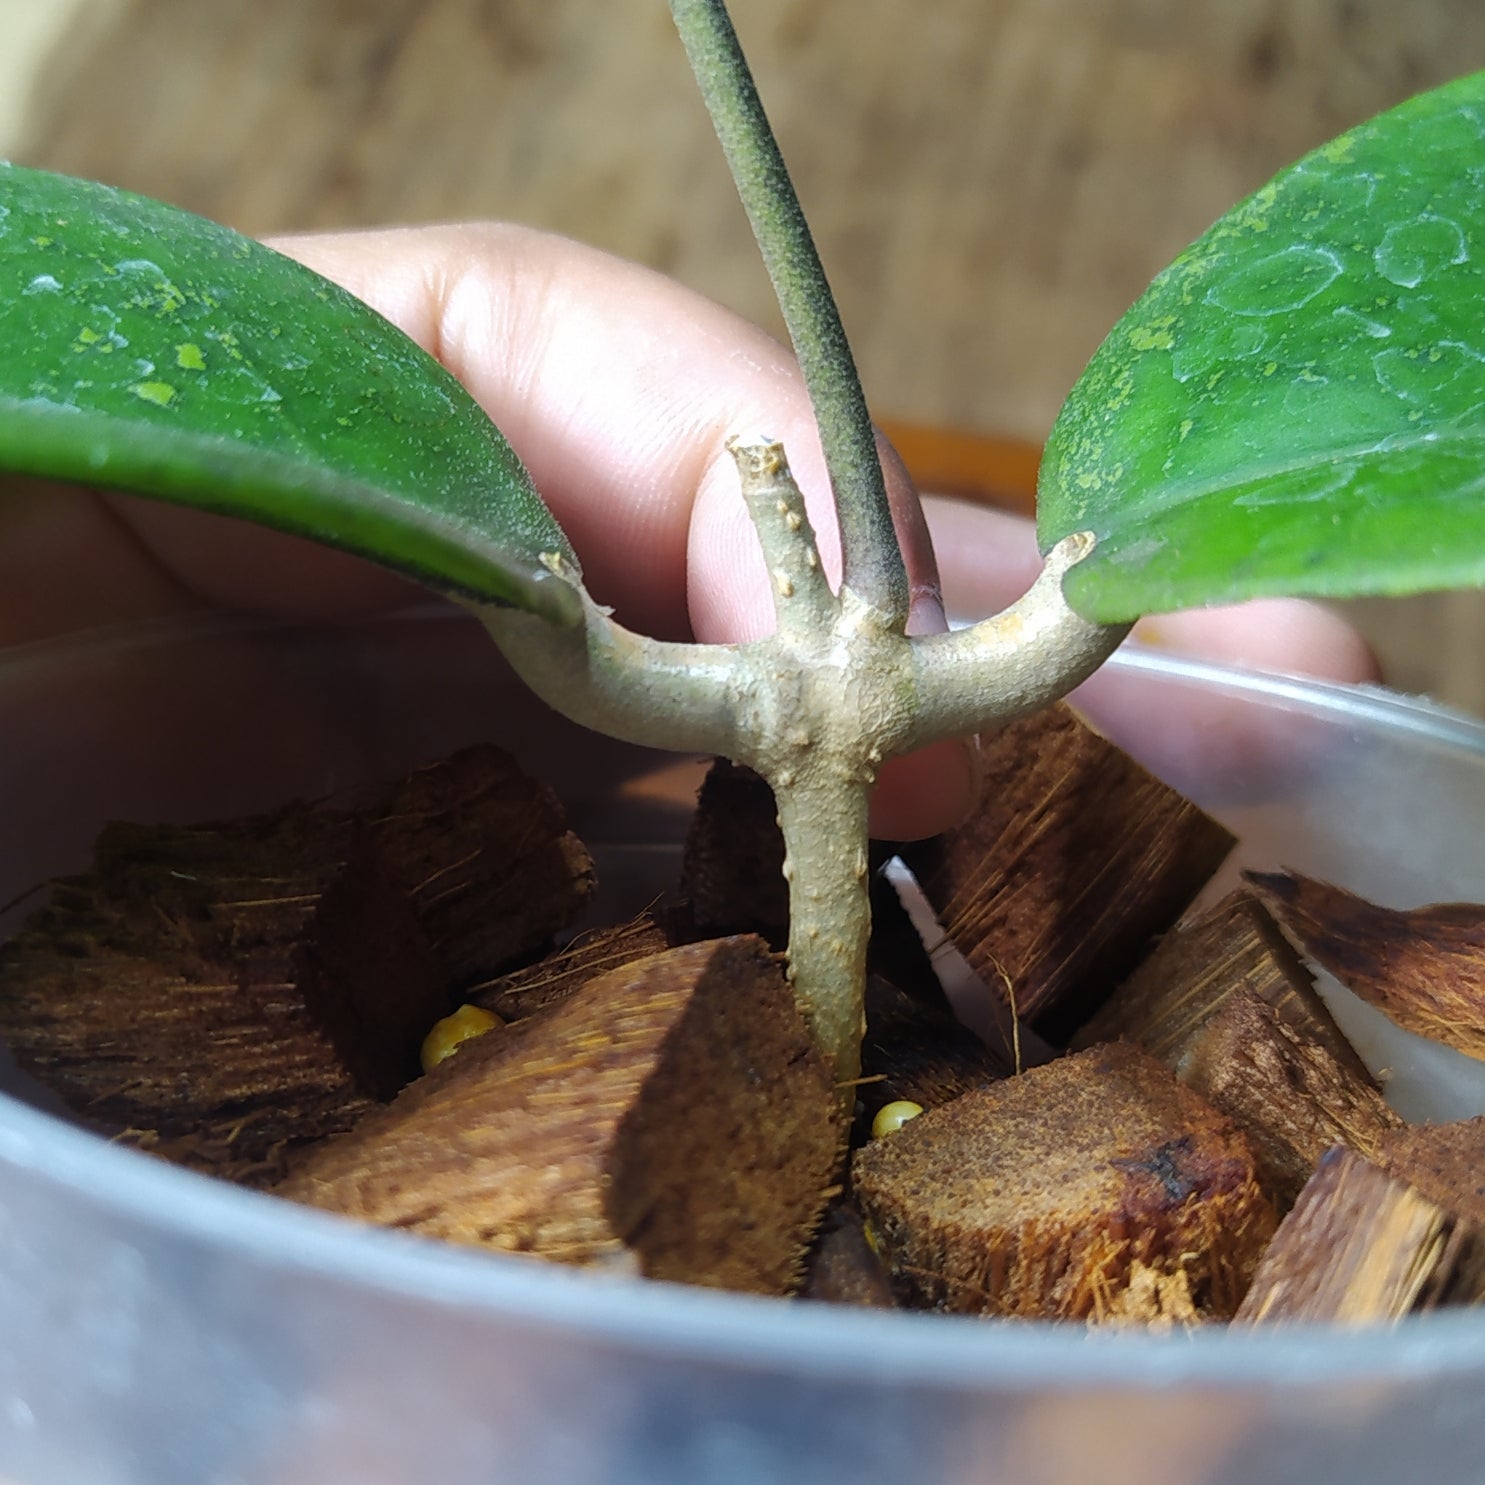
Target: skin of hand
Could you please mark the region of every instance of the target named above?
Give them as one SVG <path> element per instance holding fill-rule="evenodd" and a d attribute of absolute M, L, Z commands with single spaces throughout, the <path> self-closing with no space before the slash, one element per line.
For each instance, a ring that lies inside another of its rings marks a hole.
<path fill-rule="evenodd" d="M 722 642 L 756 638 L 773 624 L 769 586 L 725 447 L 731 437 L 781 438 L 807 500 L 828 574 L 839 577 L 839 548 L 817 434 L 793 356 L 764 332 L 661 275 L 568 240 L 517 226 L 472 224 L 283 239 L 274 244 L 370 303 L 455 373 L 505 433 L 579 553 L 590 592 L 632 628 L 663 637 Z M 11 478 L 0 500 L 0 646 L 109 623 L 213 608 L 323 621 L 400 606 L 417 595 L 404 580 L 352 557 L 237 521 L 128 496 Z M 1001 608 L 1027 586 L 1040 563 L 1026 522 L 958 502 L 921 502 L 895 453 L 883 443 L 885 473 L 914 598 L 910 629 L 928 633 L 944 625 L 944 610 L 975 615 Z M 1315 604 L 1279 600 L 1158 620 L 1160 641 L 1169 648 L 1342 680 L 1373 679 L 1376 665 L 1354 630 Z M 893 839 L 933 833 L 960 819 L 974 797 L 971 749 L 948 743 L 887 765 L 874 802 L 873 831 Z M 944 555 L 942 585 L 929 537 L 930 526 Z"/>

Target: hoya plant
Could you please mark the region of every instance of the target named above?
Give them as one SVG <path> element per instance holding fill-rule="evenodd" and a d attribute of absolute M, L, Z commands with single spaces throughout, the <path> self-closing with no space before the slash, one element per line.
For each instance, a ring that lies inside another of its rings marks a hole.
<path fill-rule="evenodd" d="M 453 378 L 368 308 L 303 267 L 216 225 L 108 187 L 10 166 L 0 168 L 0 468 L 130 491 L 253 520 L 373 558 L 467 604 L 535 692 L 571 717 L 612 736 L 665 748 L 721 754 L 756 769 L 773 787 L 786 846 L 791 905 L 789 961 L 796 992 L 843 1082 L 858 1070 L 868 915 L 867 799 L 883 762 L 931 743 L 991 727 L 1067 692 L 1105 659 L 1140 614 L 1269 594 L 1335 595 L 1419 590 L 1485 580 L 1485 75 L 1465 79 L 1399 107 L 1306 157 L 1228 215 L 1164 272 L 1116 327 L 1070 394 L 1048 442 L 1039 488 L 1043 575 L 1007 612 L 954 634 L 907 635 L 908 588 L 866 406 L 830 292 L 721 0 L 670 0 L 676 21 L 766 260 L 817 416 L 841 533 L 843 577 L 832 590 L 784 450 L 757 429 L 736 429 L 738 478 L 772 581 L 777 626 L 768 638 L 732 646 L 661 642 L 625 629 L 587 594 L 577 557 L 501 434 Z"/>

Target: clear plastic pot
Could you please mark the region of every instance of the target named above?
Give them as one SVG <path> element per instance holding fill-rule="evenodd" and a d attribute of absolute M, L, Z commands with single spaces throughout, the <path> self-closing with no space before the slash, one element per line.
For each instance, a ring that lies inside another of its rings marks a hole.
<path fill-rule="evenodd" d="M 791 1485 L 795 1482 L 913 1481 L 913 1485 L 1360 1485 L 1384 1481 L 1477 1482 L 1485 1469 L 1485 1312 L 1442 1313 L 1386 1331 L 1306 1328 L 1162 1335 L 840 1310 L 623 1281 L 373 1231 L 193 1175 L 97 1140 L 14 1097 L 0 1096 L 0 1479 L 11 1485 L 461 1485 Z M 55 872 L 79 867 L 103 819 L 219 816 L 388 774 L 482 736 L 506 742 L 565 789 L 609 876 L 642 899 L 673 862 L 679 804 L 697 770 L 609 746 L 563 767 L 565 730 L 513 695 L 483 637 L 464 620 L 433 614 L 327 632 L 245 624 L 150 627 L 17 651 L 1 659 L 0 902 Z M 1124 655 L 1084 698 L 1104 726 L 1243 835 L 1240 864 L 1296 866 L 1398 905 L 1485 895 L 1485 727 L 1406 699 Z"/>

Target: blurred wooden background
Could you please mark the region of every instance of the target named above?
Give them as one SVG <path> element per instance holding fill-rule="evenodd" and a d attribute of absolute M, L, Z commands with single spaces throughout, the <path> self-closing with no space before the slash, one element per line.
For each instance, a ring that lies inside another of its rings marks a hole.
<path fill-rule="evenodd" d="M 1303 150 L 1410 93 L 1485 64 L 1485 4 L 1470 0 L 737 0 L 737 16 L 840 298 L 878 414 L 1039 440 L 1093 346 L 1154 272 L 1217 214 Z M 767 325 L 776 323 L 769 293 L 659 0 L 0 0 L 0 153 L 150 192 L 254 232 L 498 215 L 547 226 L 656 265 Z M 1396 683 L 1485 713 L 1485 597 L 1455 594 L 1353 607 Z"/>

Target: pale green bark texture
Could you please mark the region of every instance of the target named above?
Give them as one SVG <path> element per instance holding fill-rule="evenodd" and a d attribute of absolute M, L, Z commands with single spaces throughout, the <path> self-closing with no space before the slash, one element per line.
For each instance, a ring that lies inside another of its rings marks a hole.
<path fill-rule="evenodd" d="M 867 806 L 882 763 L 929 743 L 993 727 L 1065 693 L 1100 664 L 1126 631 L 1089 624 L 1069 608 L 1062 597 L 1062 576 L 1092 545 L 1079 536 L 1056 548 L 1039 583 L 1007 612 L 954 635 L 906 636 L 901 617 L 875 608 L 850 589 L 830 591 L 800 493 L 779 444 L 734 445 L 742 489 L 762 546 L 774 598 L 777 626 L 769 637 L 740 646 L 669 645 L 631 634 L 585 597 L 583 630 L 562 630 L 514 609 L 482 609 L 485 624 L 527 683 L 555 708 L 614 737 L 677 750 L 721 753 L 758 771 L 774 789 L 785 846 L 791 910 L 790 965 L 795 991 L 844 1086 L 859 1073 L 869 915 Z"/>

